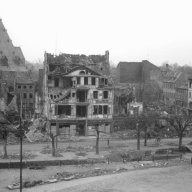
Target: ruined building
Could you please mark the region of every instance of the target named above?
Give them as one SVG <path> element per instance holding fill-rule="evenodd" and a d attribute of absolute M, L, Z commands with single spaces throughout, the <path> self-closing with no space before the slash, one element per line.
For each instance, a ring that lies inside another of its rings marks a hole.
<path fill-rule="evenodd" d="M 105 55 L 91 55 L 89 56 L 83 55 L 61 54 L 57 56 L 45 53 L 44 66 L 44 80 L 43 84 L 44 104 L 44 114 L 50 121 L 52 131 L 55 131 L 60 134 L 67 136 L 84 136 L 95 135 L 95 127 L 98 126 L 101 131 L 109 133 L 112 121 L 113 109 L 113 87 L 109 77 L 109 53 L 107 50 Z"/>
<path fill-rule="evenodd" d="M 143 60 L 142 62 L 120 62 L 117 67 L 117 72 L 118 80 L 119 84 L 123 84 L 127 83 L 131 84 L 135 86 L 135 93 L 136 101 L 146 103 L 152 102 L 158 100 L 162 99 L 161 98 L 162 92 L 161 94 L 161 89 L 158 83 L 155 82 L 150 79 L 150 73 L 152 70 L 156 70 L 159 68 L 147 60 Z"/>
<path fill-rule="evenodd" d="M 1 110 L 3 111 L 9 107 L 10 109 L 10 104 L 16 103 L 17 107 L 15 107 L 20 114 L 21 108 L 21 104 L 22 102 L 23 113 L 23 117 L 30 117 L 33 115 L 35 107 L 35 85 L 36 85 L 33 79 L 32 80 L 32 75 L 30 71 L 27 69 L 27 65 L 26 65 L 24 56 L 20 47 L 15 47 L 12 42 L 3 24 L 1 18 L 0 20 L 0 97 L 1 103 L 4 103 L 5 107 L 1 107 L 0 111 Z"/>
<path fill-rule="evenodd" d="M 20 47 L 15 47 L 12 42 L 3 24 L 1 18 L 0 20 L 0 70 L 3 71 L 26 71 L 25 64 L 25 60 L 24 56 Z"/>
<path fill-rule="evenodd" d="M 35 107 L 35 83 L 32 79 L 28 78 L 29 79 L 17 78 L 15 82 L 15 94 L 17 97 L 17 101 L 18 111 L 19 111 L 21 115 L 21 111 L 22 113 L 22 117 L 26 119 L 29 118 L 31 118 L 34 113 Z M 22 111 L 21 109 L 22 106 Z"/>

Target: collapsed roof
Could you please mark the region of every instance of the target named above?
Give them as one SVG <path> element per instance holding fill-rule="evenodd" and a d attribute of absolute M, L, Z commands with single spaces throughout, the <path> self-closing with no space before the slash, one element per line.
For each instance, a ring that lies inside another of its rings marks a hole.
<path fill-rule="evenodd" d="M 57 71 L 61 71 L 65 73 L 66 73 L 76 67 L 81 65 L 85 66 L 94 71 L 102 75 L 104 75 L 109 76 L 110 72 L 109 57 L 109 52 L 107 51 L 106 50 L 105 55 L 88 55 L 90 56 L 82 55 L 68 54 L 64 53 L 56 56 L 48 53 L 45 54 L 45 62 L 48 64 L 49 68 L 49 72 L 56 70 L 57 67 Z"/>

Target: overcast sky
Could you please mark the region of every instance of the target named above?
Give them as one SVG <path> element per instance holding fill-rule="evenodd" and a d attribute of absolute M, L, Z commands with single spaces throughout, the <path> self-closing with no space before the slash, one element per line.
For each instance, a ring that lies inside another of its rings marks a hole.
<path fill-rule="evenodd" d="M 109 50 L 110 54 L 110 60 L 116 64 L 120 61 L 140 61 L 146 59 L 159 66 L 163 62 L 173 63 L 177 62 L 181 65 L 188 64 L 192 65 L 192 0 L 0 0 L 0 16 L 15 46 L 20 46 L 25 56 L 26 60 L 33 61 L 43 60 L 45 51 L 58 54 L 61 52 L 75 54 L 104 54 L 105 50 Z"/>

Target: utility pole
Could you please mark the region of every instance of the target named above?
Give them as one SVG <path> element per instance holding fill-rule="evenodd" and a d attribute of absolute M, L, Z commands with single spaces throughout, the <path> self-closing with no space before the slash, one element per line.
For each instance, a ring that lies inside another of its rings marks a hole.
<path fill-rule="evenodd" d="M 22 106 L 23 108 L 22 101 L 22 95 L 20 92 L 20 192 L 22 192 L 22 139 L 23 135 L 22 126 Z"/>

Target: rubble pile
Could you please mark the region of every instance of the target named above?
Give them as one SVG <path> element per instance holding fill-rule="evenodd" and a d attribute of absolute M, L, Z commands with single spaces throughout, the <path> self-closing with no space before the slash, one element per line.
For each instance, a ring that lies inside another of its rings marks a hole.
<path fill-rule="evenodd" d="M 150 160 L 152 157 L 151 151 L 112 151 L 107 157 L 108 160 L 112 162 L 123 162 L 128 161 L 126 162 L 133 161 Z"/>
<path fill-rule="evenodd" d="M 34 186 L 38 185 L 56 183 L 62 181 L 68 181 L 76 179 L 99 176 L 103 175 L 114 174 L 124 172 L 131 170 L 144 169 L 155 167 L 163 167 L 179 165 L 177 164 L 187 160 L 184 159 L 183 161 L 168 161 L 170 162 L 164 161 L 154 161 L 156 162 L 150 161 L 132 162 L 128 164 L 120 164 L 114 167 L 112 166 L 107 168 L 99 167 L 95 167 L 95 168 L 89 165 L 77 165 L 79 168 L 82 167 L 86 169 L 76 172 L 65 172 L 67 171 L 62 172 L 58 172 L 50 177 L 46 180 L 41 180 L 29 178 L 25 178 L 23 181 L 23 188 L 33 187 Z M 17 181 L 12 184 L 13 185 L 7 185 L 8 189 L 12 190 L 15 189 L 19 189 L 19 182 Z"/>
<path fill-rule="evenodd" d="M 49 179 L 52 179 L 50 180 L 63 181 L 68 181 L 74 179 L 78 179 L 82 178 L 98 176 L 120 172 L 125 171 L 126 171 L 128 170 L 124 168 L 124 169 L 108 169 L 96 168 L 92 169 L 94 170 L 90 170 L 82 172 L 77 172 L 73 173 L 67 172 L 61 172 L 57 173 Z"/>
<path fill-rule="evenodd" d="M 29 142 L 44 142 L 51 141 L 51 140 L 48 134 L 47 135 L 45 131 L 46 129 L 46 122 L 43 118 L 39 118 L 34 120 L 33 121 L 32 125 L 28 127 L 29 131 L 25 135 Z"/>
<path fill-rule="evenodd" d="M 41 180 L 32 180 L 28 178 L 29 179 L 24 179 L 22 184 L 23 188 L 27 188 L 36 186 L 37 185 L 43 184 L 43 181 Z M 10 190 L 19 189 L 20 187 L 20 182 L 18 178 L 17 180 L 19 181 L 17 181 L 12 184 L 7 186 L 8 189 Z"/>

